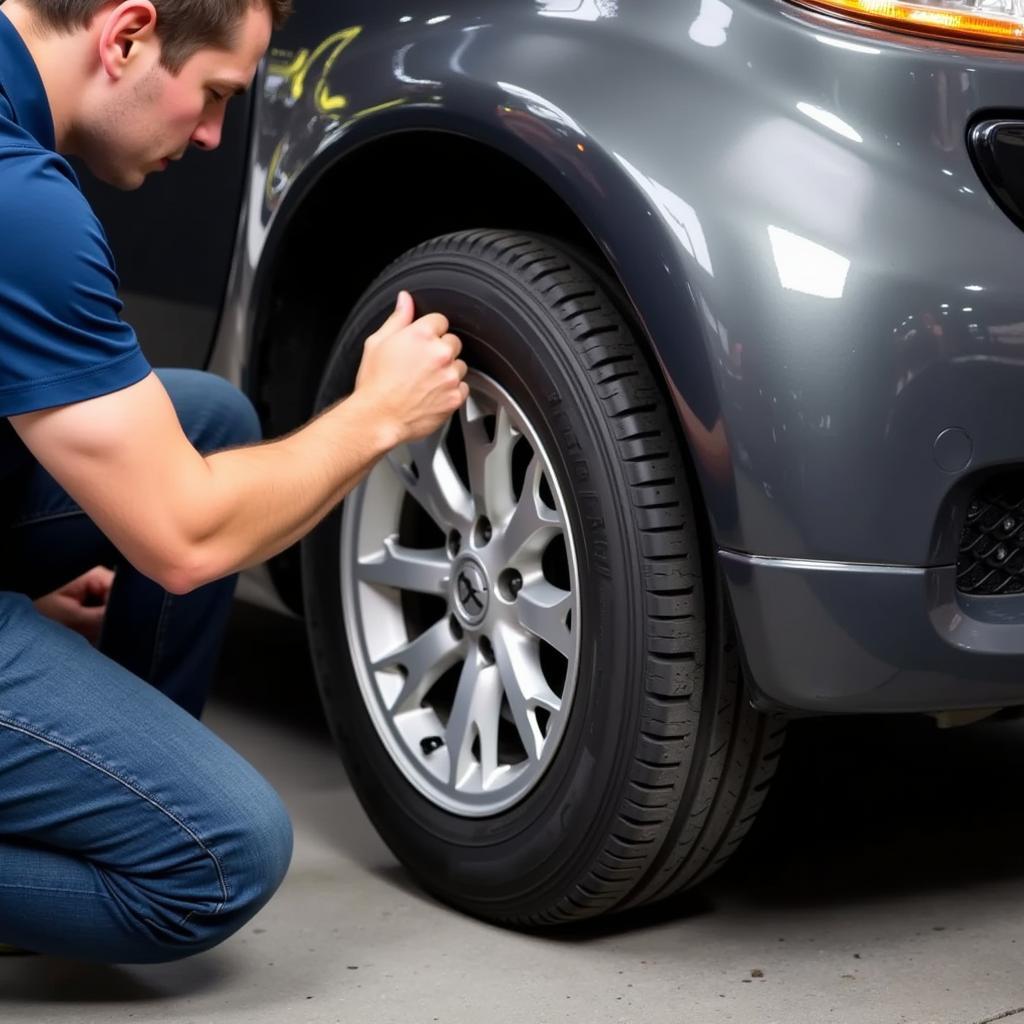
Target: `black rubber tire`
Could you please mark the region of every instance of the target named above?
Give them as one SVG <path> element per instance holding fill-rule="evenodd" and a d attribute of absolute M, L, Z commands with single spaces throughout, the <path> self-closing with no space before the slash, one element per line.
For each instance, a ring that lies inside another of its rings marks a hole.
<path fill-rule="evenodd" d="M 515 807 L 487 819 L 454 816 L 425 799 L 407 782 L 380 742 L 355 680 L 344 634 L 339 576 L 340 514 L 332 514 L 303 544 L 304 591 L 311 648 L 327 716 L 361 803 L 387 844 L 427 890 L 464 911 L 504 924 L 533 926 L 571 921 L 664 898 L 706 877 L 734 851 L 764 799 L 782 743 L 783 723 L 755 712 L 747 702 L 716 573 L 704 573 L 688 478 L 672 407 L 619 298 L 569 250 L 545 238 L 481 229 L 434 239 L 405 254 L 378 278 L 351 313 L 328 363 L 318 401 L 321 408 L 351 391 L 363 339 L 384 320 L 400 287 L 411 290 L 420 312 L 440 310 L 463 339 L 468 364 L 494 377 L 517 400 L 544 442 L 558 477 L 579 549 L 582 641 L 579 676 L 569 723 L 554 761 L 538 784 Z"/>

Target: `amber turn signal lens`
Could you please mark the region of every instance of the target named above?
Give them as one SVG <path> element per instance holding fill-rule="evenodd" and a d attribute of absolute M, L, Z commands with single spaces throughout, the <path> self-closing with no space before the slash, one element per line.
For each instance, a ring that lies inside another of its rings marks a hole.
<path fill-rule="evenodd" d="M 805 5 L 909 31 L 1005 46 L 1024 46 L 1024 6 L 1017 0 L 980 0 L 976 4 L 966 0 L 936 0 L 930 3 L 912 3 L 901 0 L 799 0 Z"/>

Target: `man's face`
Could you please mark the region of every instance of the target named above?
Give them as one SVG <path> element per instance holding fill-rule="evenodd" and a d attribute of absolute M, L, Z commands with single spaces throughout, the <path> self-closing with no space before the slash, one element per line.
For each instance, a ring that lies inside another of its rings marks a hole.
<path fill-rule="evenodd" d="M 110 88 L 93 112 L 88 131 L 79 139 L 78 154 L 97 177 L 122 189 L 136 189 L 149 173 L 165 169 L 171 160 L 179 159 L 191 144 L 207 150 L 219 146 L 227 102 L 232 96 L 248 87 L 269 44 L 272 17 L 263 5 L 248 8 L 229 49 L 205 49 L 197 51 L 174 76 L 159 63 L 159 47 L 149 46 L 114 88 Z"/>

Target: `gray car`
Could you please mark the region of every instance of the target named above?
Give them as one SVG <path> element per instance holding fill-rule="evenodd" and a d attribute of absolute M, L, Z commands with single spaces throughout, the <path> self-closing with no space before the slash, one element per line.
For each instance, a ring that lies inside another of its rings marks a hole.
<path fill-rule="evenodd" d="M 288 431 L 351 390 L 363 339 L 383 321 L 399 287 L 411 290 L 421 312 L 441 310 L 464 341 L 472 392 L 464 410 L 434 438 L 393 451 L 310 537 L 247 581 L 266 600 L 305 616 L 326 714 L 362 803 L 385 840 L 427 889 L 459 908 L 501 923 L 529 926 L 564 922 L 660 900 L 706 878 L 735 850 L 764 801 L 791 714 L 930 712 L 951 723 L 1024 704 L 1024 280 L 1024 81 L 1021 0 L 811 0 L 439 0 L 434 4 L 357 0 L 335 5 L 300 0 L 213 156 L 197 155 L 140 195 L 116 196 L 90 185 L 119 259 L 127 311 L 152 359 L 208 367 L 238 383 L 255 401 L 269 437 Z"/>

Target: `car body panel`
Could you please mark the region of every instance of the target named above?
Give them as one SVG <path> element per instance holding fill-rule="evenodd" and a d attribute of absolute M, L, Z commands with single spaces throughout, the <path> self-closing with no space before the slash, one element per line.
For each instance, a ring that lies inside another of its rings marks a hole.
<path fill-rule="evenodd" d="M 884 566 L 756 557 L 725 552 L 720 559 L 743 636 L 743 651 L 755 703 L 766 709 L 796 709 L 810 713 L 900 712 L 943 709 L 1000 708 L 1020 704 L 1024 634 L 1019 627 L 1024 611 L 1021 597 L 966 598 L 957 593 L 953 567 Z"/>
<path fill-rule="evenodd" d="M 1001 53 L 919 43 L 805 17 L 776 5 L 735 4 L 719 46 L 693 41 L 702 8 L 695 4 L 594 5 L 607 13 L 591 22 L 551 16 L 535 3 L 447 4 L 445 20 L 421 16 L 399 25 L 396 5 L 347 5 L 346 23 L 293 21 L 279 38 L 262 88 L 256 170 L 264 185 L 248 214 L 249 240 L 261 258 L 314 177 L 358 147 L 398 130 L 427 129 L 467 134 L 507 153 L 553 186 L 595 237 L 640 314 L 681 406 L 718 541 L 725 548 L 775 555 L 924 565 L 951 559 L 950 539 L 936 539 L 935 509 L 953 482 L 932 457 L 934 441 L 947 426 L 962 426 L 975 442 L 972 470 L 1016 457 L 1000 402 L 971 402 L 977 390 L 1010 391 L 1019 308 L 1019 233 L 980 187 L 964 142 L 965 123 L 977 110 L 1011 104 L 1016 94 L 1017 60 Z M 722 420 L 726 442 L 712 435 Z"/>
<path fill-rule="evenodd" d="M 305 2 L 275 40 L 256 89 L 252 162 L 226 306 L 211 367 L 251 388 L 253 340 L 275 261 L 303 199 L 331 169 L 398 132 L 445 133 L 475 140 L 527 169 L 552 189 L 583 224 L 627 294 L 676 407 L 729 585 L 752 676 L 768 704 L 822 708 L 821 659 L 779 660 L 765 640 L 772 589 L 750 584 L 771 562 L 738 573 L 733 556 L 878 566 L 905 584 L 900 568 L 950 570 L 956 559 L 959 524 L 976 474 L 1019 461 L 1024 449 L 1022 235 L 981 184 L 966 145 L 969 125 L 988 111 L 1012 111 L 1020 101 L 1021 57 L 1015 53 L 898 35 L 771 0 L 455 0 L 413 15 L 397 3 L 357 0 L 336 8 Z M 856 637 L 870 621 L 854 597 L 793 604 L 796 616 L 827 614 L 838 630 Z M 900 673 L 897 648 L 862 695 L 862 708 L 905 706 L 878 698 L 878 688 Z M 358 260 L 358 240 L 331 239 L 327 259 Z M 338 203 L 379 203 L 381 231 L 387 230 L 388 196 L 341 197 Z M 951 676 L 970 681 L 970 658 L 955 660 Z M 912 703 L 928 705 L 927 686 L 914 683 Z M 917 603 L 915 619 L 929 623 L 935 606 Z M 908 665 L 924 649 L 908 638 Z"/>

